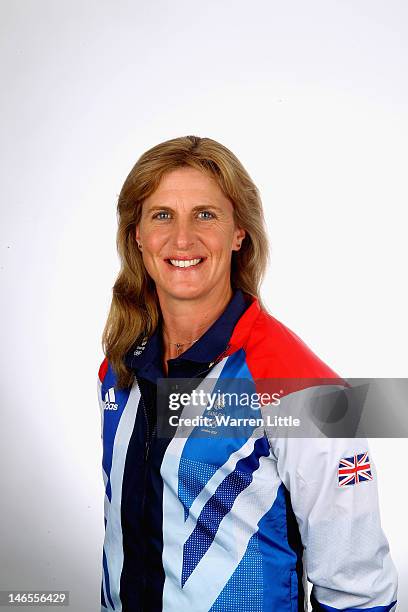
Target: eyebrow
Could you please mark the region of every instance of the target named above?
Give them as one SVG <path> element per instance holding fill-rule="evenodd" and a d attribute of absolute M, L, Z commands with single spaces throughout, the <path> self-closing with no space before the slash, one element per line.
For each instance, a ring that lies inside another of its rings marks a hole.
<path fill-rule="evenodd" d="M 204 210 L 216 210 L 214 211 L 222 212 L 221 208 L 211 204 L 207 205 L 198 205 L 192 208 L 192 212 L 198 212 Z M 146 211 L 146 213 L 150 213 L 154 211 L 169 211 L 173 212 L 175 210 L 173 207 L 162 205 L 164 206 L 154 205 L 149 207 Z"/>

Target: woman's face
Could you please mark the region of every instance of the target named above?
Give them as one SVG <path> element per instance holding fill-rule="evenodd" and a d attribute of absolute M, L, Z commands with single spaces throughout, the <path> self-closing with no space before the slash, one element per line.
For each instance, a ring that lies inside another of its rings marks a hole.
<path fill-rule="evenodd" d="M 239 244 L 245 235 L 245 231 L 235 227 L 232 203 L 225 196 L 214 179 L 191 167 L 183 167 L 173 170 L 164 176 L 155 192 L 143 202 L 141 219 L 136 228 L 136 239 L 142 246 L 142 255 L 144 264 L 149 274 L 155 283 L 159 297 L 171 297 L 177 299 L 196 299 L 208 295 L 214 288 L 217 295 L 223 290 L 228 291 L 230 286 L 230 274 L 232 250 L 239 250 Z"/>

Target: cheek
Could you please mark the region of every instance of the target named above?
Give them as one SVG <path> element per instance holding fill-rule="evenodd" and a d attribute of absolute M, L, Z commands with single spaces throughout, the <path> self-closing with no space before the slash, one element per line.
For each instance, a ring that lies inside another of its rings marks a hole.
<path fill-rule="evenodd" d="M 151 255 L 158 255 L 163 246 L 166 242 L 166 237 L 163 232 L 153 231 L 155 232 L 145 232 L 144 237 L 142 241 L 144 248 L 145 253 L 149 253 Z"/>
<path fill-rule="evenodd" d="M 228 221 L 221 221 L 217 220 L 210 223 L 206 226 L 201 228 L 200 235 L 207 240 L 211 241 L 215 244 L 223 244 L 228 243 L 232 239 L 234 232 L 234 225 Z"/>
<path fill-rule="evenodd" d="M 206 237 L 206 244 L 209 249 L 215 254 L 216 253 L 221 257 L 229 257 L 231 252 L 231 248 L 234 243 L 234 233 L 232 228 L 223 226 L 218 227 L 214 227 L 212 231 L 207 233 L 209 234 Z"/>

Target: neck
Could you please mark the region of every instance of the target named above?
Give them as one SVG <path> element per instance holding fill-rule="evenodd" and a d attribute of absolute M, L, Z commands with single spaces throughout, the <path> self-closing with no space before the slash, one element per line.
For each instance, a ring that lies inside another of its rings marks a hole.
<path fill-rule="evenodd" d="M 162 295 L 157 291 L 159 299 L 163 322 L 164 367 L 167 374 L 167 360 L 174 358 L 190 348 L 209 328 L 215 322 L 225 309 L 233 295 L 230 284 L 223 289 L 211 292 L 197 300 L 179 300 L 167 295 Z M 177 343 L 183 346 L 176 347 Z"/>

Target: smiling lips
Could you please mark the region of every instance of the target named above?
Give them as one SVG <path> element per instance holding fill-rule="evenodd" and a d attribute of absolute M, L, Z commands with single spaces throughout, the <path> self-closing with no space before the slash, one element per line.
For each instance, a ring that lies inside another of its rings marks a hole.
<path fill-rule="evenodd" d="M 167 259 L 166 261 L 172 265 L 173 266 L 179 268 L 189 268 L 194 267 L 201 263 L 203 260 L 203 258 L 195 258 L 193 259 Z"/>

